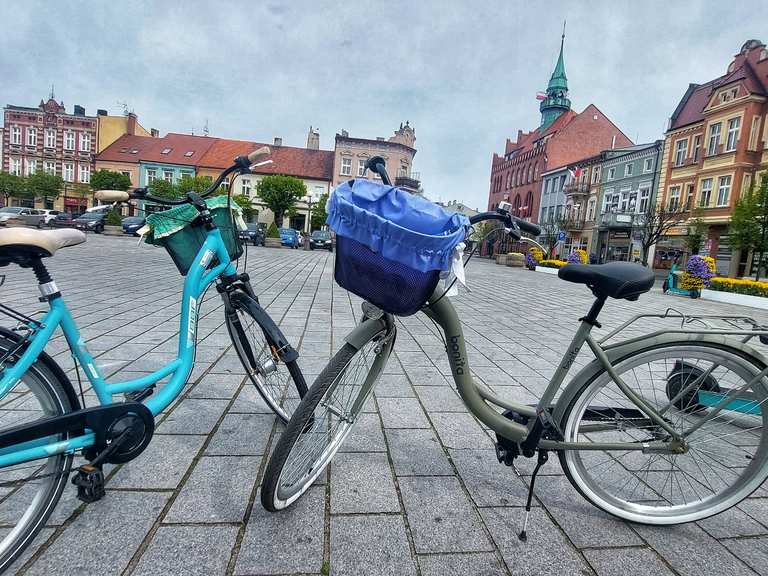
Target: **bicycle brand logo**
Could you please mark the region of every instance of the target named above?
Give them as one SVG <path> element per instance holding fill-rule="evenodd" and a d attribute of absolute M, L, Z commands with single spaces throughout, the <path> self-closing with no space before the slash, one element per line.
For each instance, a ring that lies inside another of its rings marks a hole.
<path fill-rule="evenodd" d="M 461 354 L 461 350 L 459 344 L 459 336 L 451 336 L 449 339 L 449 343 L 447 347 L 449 355 L 451 356 L 454 362 L 456 374 L 463 375 L 464 371 L 465 361 Z"/>
<path fill-rule="evenodd" d="M 201 259 L 200 266 L 204 268 L 206 268 L 212 259 L 213 253 L 211 250 L 206 250 Z"/>
<path fill-rule="evenodd" d="M 569 369 L 575 360 L 579 353 L 580 347 L 575 347 L 568 351 L 567 354 L 564 365 L 564 369 L 567 370 Z"/>
<path fill-rule="evenodd" d="M 190 297 L 189 304 L 188 324 L 187 333 L 187 347 L 192 347 L 195 343 L 196 326 L 197 304 L 195 297 Z"/>

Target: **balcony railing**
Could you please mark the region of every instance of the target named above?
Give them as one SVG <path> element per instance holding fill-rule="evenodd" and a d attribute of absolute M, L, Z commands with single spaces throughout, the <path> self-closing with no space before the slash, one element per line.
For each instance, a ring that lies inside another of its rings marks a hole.
<path fill-rule="evenodd" d="M 395 180 L 395 186 L 399 187 L 411 192 L 417 192 L 420 188 L 420 172 L 412 172 L 409 174 L 403 171 L 400 171 Z"/>
<path fill-rule="evenodd" d="M 629 228 L 638 223 L 639 215 L 633 212 L 607 211 L 600 214 L 599 224 L 601 227 L 614 228 Z"/>
<path fill-rule="evenodd" d="M 573 182 L 564 186 L 563 190 L 566 195 L 584 195 L 589 194 L 590 190 L 590 185 L 585 182 Z"/>

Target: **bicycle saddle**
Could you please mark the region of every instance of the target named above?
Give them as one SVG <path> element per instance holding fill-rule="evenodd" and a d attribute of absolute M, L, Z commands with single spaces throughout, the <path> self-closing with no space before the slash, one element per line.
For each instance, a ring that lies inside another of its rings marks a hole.
<path fill-rule="evenodd" d="M 58 249 L 80 244 L 86 241 L 86 237 L 84 233 L 78 230 L 70 229 L 65 229 L 46 231 L 19 227 L 0 230 L 0 261 L 8 262 L 31 257 L 44 257 L 53 256 Z"/>
<path fill-rule="evenodd" d="M 571 282 L 585 284 L 591 289 L 596 296 L 601 298 L 610 297 L 617 299 L 637 300 L 640 294 L 648 292 L 655 282 L 655 275 L 650 269 L 637 264 L 626 262 L 612 262 L 604 264 L 595 265 L 577 264 L 569 264 L 560 268 L 558 272 L 559 278 Z"/>

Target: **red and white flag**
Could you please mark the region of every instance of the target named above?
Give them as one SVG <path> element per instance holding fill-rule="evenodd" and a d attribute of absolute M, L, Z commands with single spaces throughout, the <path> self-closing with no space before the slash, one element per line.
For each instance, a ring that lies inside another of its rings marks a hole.
<path fill-rule="evenodd" d="M 546 92 L 542 92 L 540 91 L 536 93 L 536 99 L 539 100 L 545 100 L 547 97 Z"/>
<path fill-rule="evenodd" d="M 569 169 L 569 172 L 572 178 L 573 179 L 577 179 L 582 175 L 583 171 L 584 170 L 580 167 L 576 167 L 573 169 Z"/>

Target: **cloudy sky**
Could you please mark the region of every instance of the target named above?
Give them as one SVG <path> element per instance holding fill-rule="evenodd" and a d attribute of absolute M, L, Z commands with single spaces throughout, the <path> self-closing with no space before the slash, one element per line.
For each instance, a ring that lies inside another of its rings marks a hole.
<path fill-rule="evenodd" d="M 704 82 L 723 73 L 730 60 L 745 40 L 768 34 L 768 16 L 759 2 L 496 2 L 424 1 L 354 2 L 288 1 L 199 2 L 195 1 L 70 2 L 5 0 L 0 6 L 0 104 L 37 105 L 55 83 L 56 97 L 67 105 L 83 104 L 89 114 L 102 107 L 119 114 L 118 102 L 127 102 L 145 126 L 168 131 L 200 133 L 207 119 L 211 135 L 268 142 L 280 135 L 286 145 L 304 146 L 309 125 L 319 127 L 322 148 L 332 149 L 334 134 L 343 129 L 362 137 L 388 136 L 406 119 L 415 127 L 417 152 L 414 169 L 420 171 L 427 194 L 434 199 L 458 199 L 474 207 L 486 205 L 492 152 L 503 151 L 505 138 L 538 126 L 537 90 L 544 90 L 557 56 L 563 19 L 567 19 L 565 59 L 572 103 L 577 112 L 593 102 L 634 141 L 649 141 L 661 136 L 668 118 L 689 82 Z"/>

